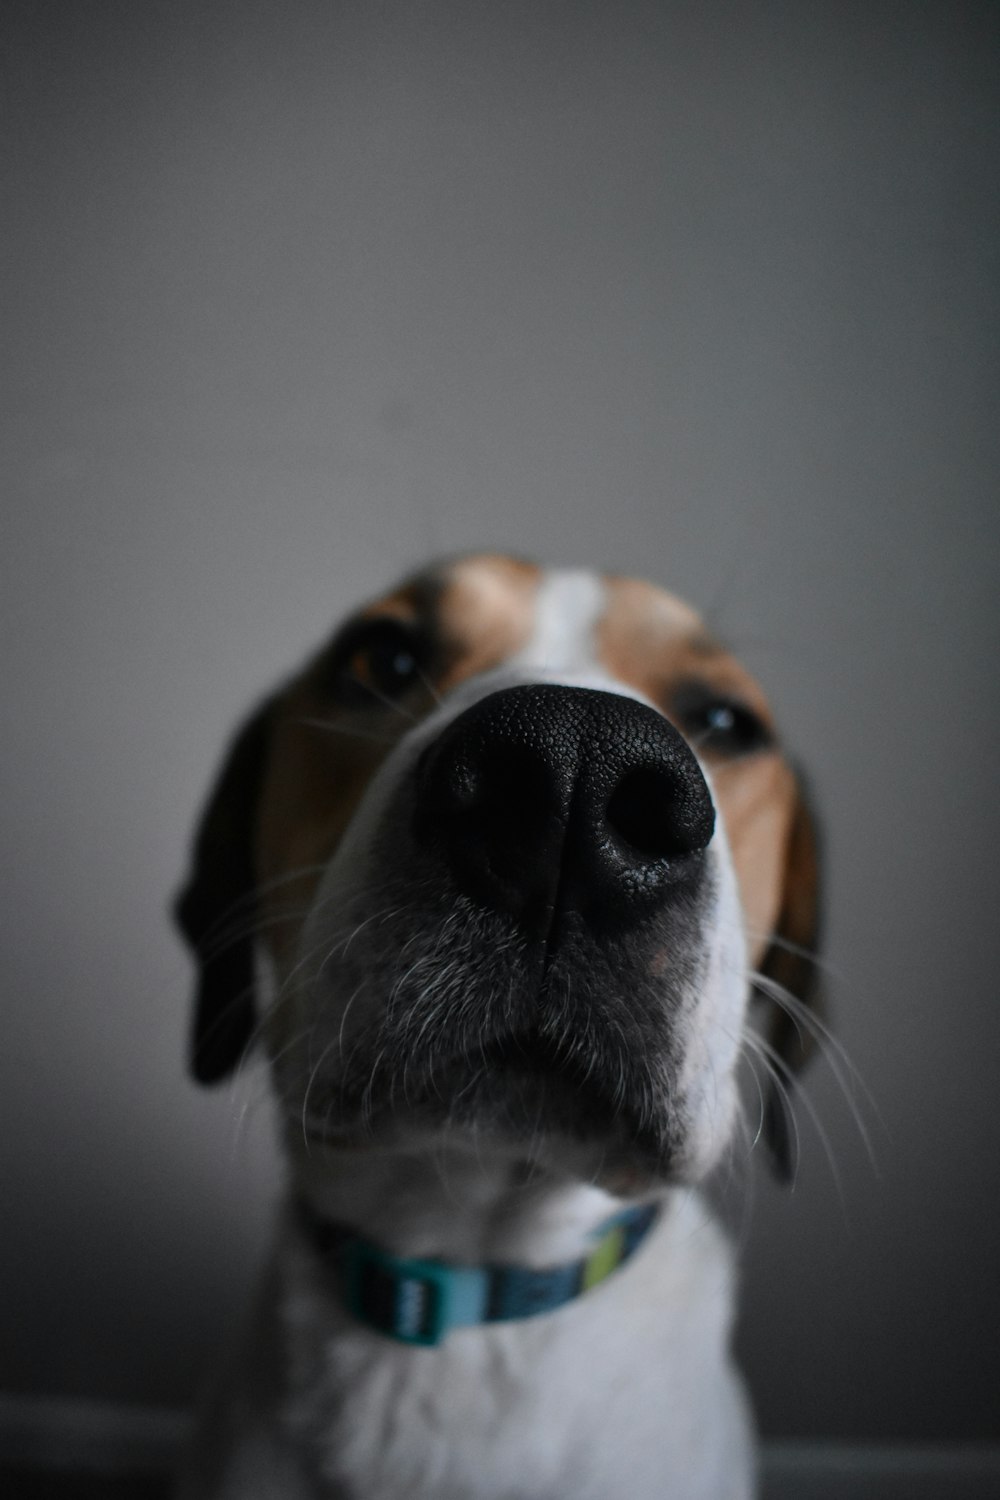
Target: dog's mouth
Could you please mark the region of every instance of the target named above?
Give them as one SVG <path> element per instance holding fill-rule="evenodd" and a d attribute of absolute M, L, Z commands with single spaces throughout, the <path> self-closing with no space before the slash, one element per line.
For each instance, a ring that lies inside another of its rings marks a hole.
<path fill-rule="evenodd" d="M 551 1112 L 578 1135 L 589 1136 L 626 1132 L 637 1138 L 649 1129 L 647 1091 L 633 1066 L 619 1057 L 578 1051 L 539 1032 L 523 1032 L 498 1037 L 451 1065 L 456 1080 L 467 1079 L 466 1087 L 497 1099 L 509 1096 L 514 1107 L 530 1102 L 533 1111 Z"/>
<path fill-rule="evenodd" d="M 664 1135 L 665 1119 L 652 1076 L 635 1055 L 572 1045 L 537 1030 L 521 1030 L 486 1039 L 468 1049 L 390 1066 L 384 1059 L 365 1078 L 341 1093 L 334 1107 L 322 1109 L 306 1124 L 307 1136 L 322 1144 L 377 1142 L 415 1124 L 434 1129 L 473 1128 L 479 1140 L 488 1135 L 497 1141 L 541 1143 L 544 1136 L 585 1143 L 646 1163 L 662 1165 L 668 1152 Z"/>
<path fill-rule="evenodd" d="M 301 1119 L 307 1135 L 318 1141 L 396 1145 L 410 1140 L 465 1139 L 476 1147 L 538 1151 L 583 1146 L 589 1160 L 606 1153 L 662 1173 L 681 1151 L 687 1120 L 679 1079 L 678 1016 L 698 981 L 701 963 L 700 911 L 672 910 L 669 920 L 646 924 L 619 941 L 594 936 L 582 921 L 570 926 L 559 941 L 531 945 L 499 914 L 485 912 L 447 889 L 404 907 L 384 951 L 359 940 L 325 966 L 310 1000 L 319 1023 L 305 1046 L 288 1048 L 277 1063 L 279 1090 L 291 1119 Z"/>
<path fill-rule="evenodd" d="M 594 1059 L 587 1061 L 573 1055 L 569 1049 L 536 1030 L 502 1036 L 487 1043 L 475 1052 L 458 1058 L 449 1066 L 469 1072 L 483 1071 L 494 1077 L 510 1074 L 519 1074 L 542 1081 L 557 1081 L 575 1090 L 581 1097 L 597 1099 L 603 1095 L 595 1076 L 596 1070 Z"/>

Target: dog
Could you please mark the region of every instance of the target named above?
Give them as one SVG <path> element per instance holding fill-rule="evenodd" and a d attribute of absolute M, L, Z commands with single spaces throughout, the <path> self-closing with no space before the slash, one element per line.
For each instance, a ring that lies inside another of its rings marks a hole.
<path fill-rule="evenodd" d="M 813 1028 L 804 1005 L 818 922 L 817 850 L 812 818 L 760 687 L 685 603 L 648 583 L 479 554 L 430 567 L 354 614 L 301 670 L 259 707 L 236 737 L 204 812 L 176 915 L 199 967 L 191 1063 L 200 1082 L 226 1078 L 255 1043 L 266 1049 L 291 1184 L 278 1243 L 253 1326 L 206 1420 L 185 1495 L 225 1500 L 587 1500 L 612 1496 L 742 1500 L 755 1489 L 753 1419 L 729 1350 L 734 1292 L 732 1253 L 699 1188 L 739 1135 L 737 1064 L 744 1048 L 768 1064 L 758 1124 L 779 1173 L 790 1174 L 794 1149 L 787 1094 Z M 756 1033 L 747 1029 L 754 987 L 764 996 Z"/>

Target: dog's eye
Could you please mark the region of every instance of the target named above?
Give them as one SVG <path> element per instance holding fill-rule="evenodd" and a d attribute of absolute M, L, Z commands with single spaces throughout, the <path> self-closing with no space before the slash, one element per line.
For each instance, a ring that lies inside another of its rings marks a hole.
<path fill-rule="evenodd" d="M 424 641 L 416 627 L 394 619 L 383 618 L 360 622 L 347 632 L 338 644 L 333 661 L 332 686 L 335 696 L 347 706 L 364 706 L 380 701 L 395 701 L 415 684 L 423 679 L 423 665 L 426 654 Z"/>
<path fill-rule="evenodd" d="M 732 757 L 742 756 L 770 746 L 774 740 L 769 728 L 753 710 L 737 698 L 716 693 L 706 688 L 692 686 L 679 692 L 674 704 L 674 716 L 694 748 Z"/>

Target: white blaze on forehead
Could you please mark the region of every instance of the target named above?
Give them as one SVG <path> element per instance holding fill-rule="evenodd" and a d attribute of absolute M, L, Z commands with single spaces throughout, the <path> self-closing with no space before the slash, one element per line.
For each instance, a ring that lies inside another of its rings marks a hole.
<path fill-rule="evenodd" d="M 515 667 L 572 673 L 591 671 L 598 666 L 595 631 L 607 607 L 606 589 L 600 576 L 590 570 L 548 570 L 543 574 L 535 600 L 535 616 L 531 637 L 510 663 Z"/>

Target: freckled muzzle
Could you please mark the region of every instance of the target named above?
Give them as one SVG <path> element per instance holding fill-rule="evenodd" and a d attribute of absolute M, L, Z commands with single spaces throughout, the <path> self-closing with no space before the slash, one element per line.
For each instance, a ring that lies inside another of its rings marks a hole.
<path fill-rule="evenodd" d="M 633 699 L 590 689 L 531 684 L 494 693 L 462 713 L 425 752 L 417 768 L 414 834 L 418 844 L 442 857 L 457 888 L 483 908 L 508 915 L 530 938 L 546 940 L 564 919 L 571 918 L 598 934 L 617 937 L 691 891 L 700 879 L 715 820 L 712 798 L 697 761 L 679 732 L 660 714 Z"/>

